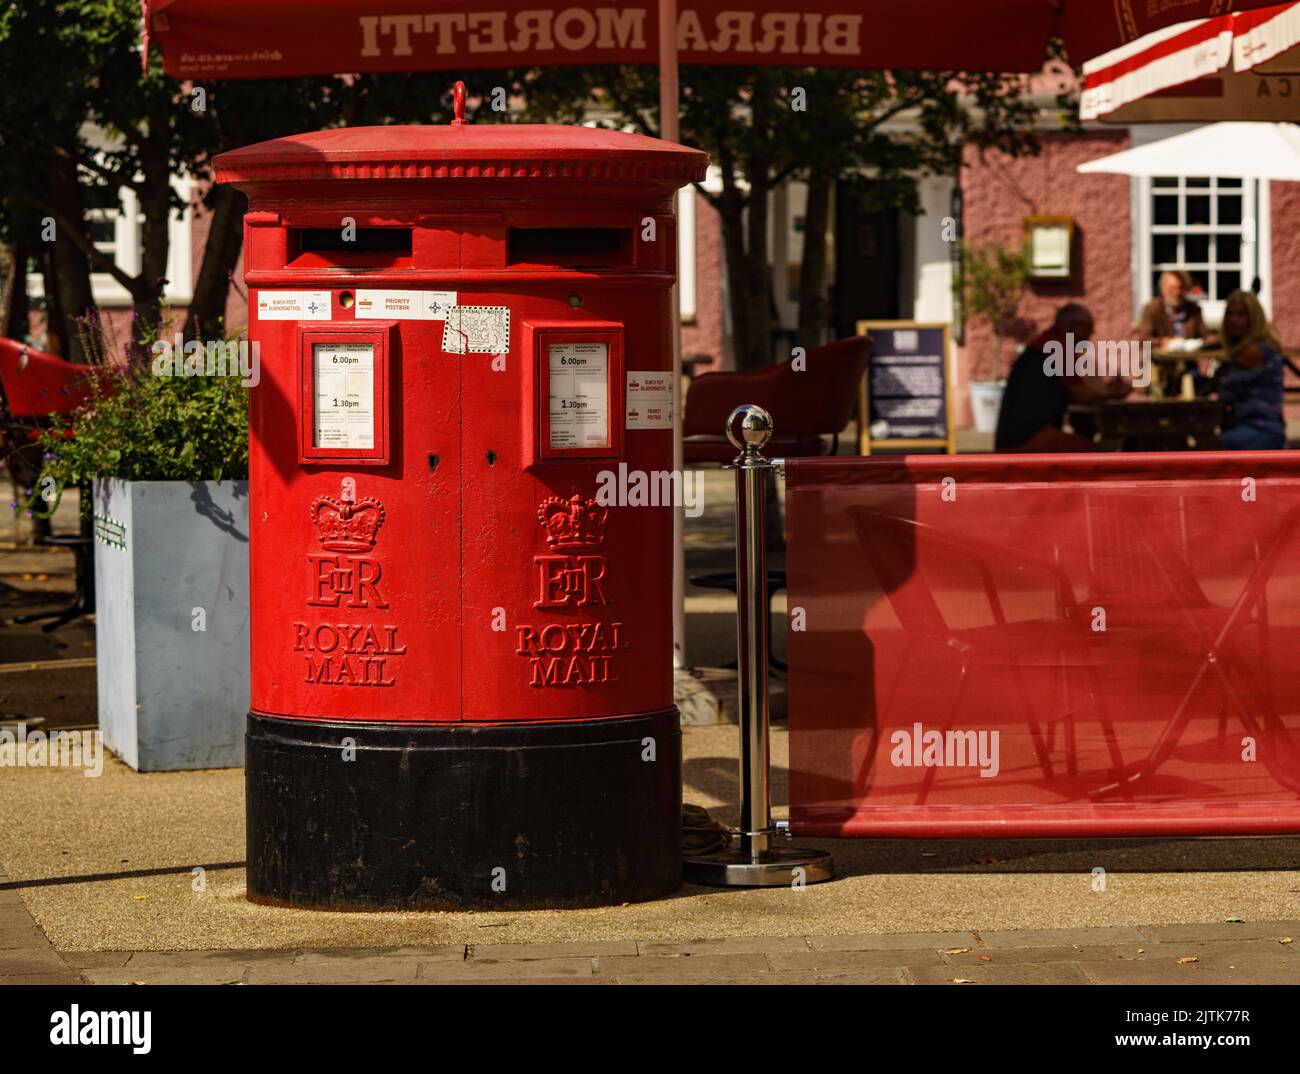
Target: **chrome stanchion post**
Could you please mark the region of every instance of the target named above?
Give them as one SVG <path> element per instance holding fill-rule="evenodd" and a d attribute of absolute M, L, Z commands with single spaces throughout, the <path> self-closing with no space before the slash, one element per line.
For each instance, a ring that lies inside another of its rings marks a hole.
<path fill-rule="evenodd" d="M 774 848 L 770 808 L 769 626 L 765 536 L 766 532 L 766 479 L 775 467 L 761 453 L 773 434 L 773 419 L 760 406 L 743 405 L 731 413 L 725 433 L 741 453 L 730 466 L 736 471 L 736 538 L 738 622 L 738 705 L 740 725 L 740 827 L 730 847 L 718 853 L 684 858 L 683 879 L 694 883 L 722 886 L 786 886 L 828 880 L 833 874 L 833 862 L 829 854 L 806 848 Z"/>

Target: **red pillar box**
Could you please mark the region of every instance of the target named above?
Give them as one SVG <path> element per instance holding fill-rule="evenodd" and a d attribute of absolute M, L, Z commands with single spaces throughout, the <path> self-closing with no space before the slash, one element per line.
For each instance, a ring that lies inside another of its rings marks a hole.
<path fill-rule="evenodd" d="M 705 175 L 704 154 L 639 136 L 587 128 L 459 124 L 329 130 L 252 145 L 217 158 L 217 178 L 247 192 L 246 259 L 251 341 L 260 345 L 261 377 L 250 402 L 252 704 L 247 738 L 248 896 L 256 901 L 320 907 L 530 907 L 618 903 L 662 896 L 680 883 L 680 737 L 671 684 L 671 507 L 608 503 L 609 474 L 671 471 L 670 385 L 675 189 Z"/>

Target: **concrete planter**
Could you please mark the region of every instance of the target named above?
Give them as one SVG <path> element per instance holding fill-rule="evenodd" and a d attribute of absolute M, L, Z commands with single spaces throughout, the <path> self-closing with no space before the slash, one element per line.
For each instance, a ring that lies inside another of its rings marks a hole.
<path fill-rule="evenodd" d="M 240 766 L 243 762 L 243 733 L 249 703 L 248 486 L 246 481 L 209 482 L 96 480 L 94 491 L 99 726 L 106 746 L 139 772 Z"/>

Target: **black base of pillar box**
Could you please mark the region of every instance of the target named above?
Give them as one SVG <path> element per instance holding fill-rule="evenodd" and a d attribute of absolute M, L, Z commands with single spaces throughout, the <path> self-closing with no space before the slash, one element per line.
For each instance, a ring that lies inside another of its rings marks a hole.
<path fill-rule="evenodd" d="M 596 906 L 648 900 L 670 894 L 681 885 L 681 737 L 677 710 L 671 709 L 644 716 L 547 724 L 445 725 L 298 720 L 249 714 L 246 740 L 247 888 L 250 901 L 322 909 L 516 909 Z"/>

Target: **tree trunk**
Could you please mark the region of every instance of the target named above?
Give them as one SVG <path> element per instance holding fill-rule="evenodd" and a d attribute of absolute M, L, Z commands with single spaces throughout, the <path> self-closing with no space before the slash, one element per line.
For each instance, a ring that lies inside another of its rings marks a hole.
<path fill-rule="evenodd" d="M 747 285 L 741 294 L 747 303 L 750 322 L 748 346 L 743 352 L 738 350 L 738 363 L 742 369 L 754 369 L 770 364 L 772 356 L 772 295 L 768 248 L 769 196 L 771 180 L 769 156 L 765 149 L 771 122 L 772 95 L 761 78 L 756 85 L 752 101 L 753 143 L 757 148 L 746 160 L 746 175 L 750 186 L 746 226 Z"/>
<path fill-rule="evenodd" d="M 746 285 L 742 295 L 747 305 L 750 324 L 748 347 L 742 354 L 738 351 L 738 364 L 745 369 L 759 368 L 771 362 L 772 338 L 772 312 L 771 273 L 768 261 L 768 243 L 767 239 L 769 186 L 764 159 L 750 176 L 750 192 L 746 222 Z"/>
<path fill-rule="evenodd" d="M 246 210 L 246 198 L 242 193 L 227 185 L 215 185 L 211 195 L 213 205 L 211 224 L 205 245 L 200 270 L 184 328 L 184 335 L 187 340 L 213 337 L 224 332 L 226 308 L 231 278 L 237 264 L 243 240 L 243 217 Z"/>
<path fill-rule="evenodd" d="M 27 287 L 27 270 L 28 250 L 20 240 L 3 247 L 0 259 L 5 264 L 5 277 L 0 283 L 0 290 L 3 294 L 3 307 L 0 311 L 0 336 L 17 340 L 25 340 L 29 331 L 29 299 Z"/>
<path fill-rule="evenodd" d="M 148 138 L 141 151 L 141 166 L 143 185 L 139 200 L 140 211 L 143 218 L 140 269 L 133 295 L 132 345 L 138 351 L 143 352 L 143 343 L 157 337 L 160 326 L 170 244 L 169 230 L 171 202 L 169 138 L 170 132 L 165 120 L 150 122 Z"/>
<path fill-rule="evenodd" d="M 815 170 L 809 175 L 805 219 L 803 251 L 800 273 L 797 343 L 809 351 L 825 342 L 829 311 L 825 295 L 827 268 L 827 230 L 833 178 L 829 173 Z"/>
<path fill-rule="evenodd" d="M 86 363 L 91 359 L 82 341 L 81 322 L 95 309 L 89 259 L 75 243 L 65 237 L 47 245 L 48 258 L 44 259 L 47 325 L 52 337 L 62 349 L 62 356 L 71 362 Z M 85 221 L 85 212 L 76 164 L 71 158 L 56 158 L 49 161 L 49 199 L 64 220 Z"/>
<path fill-rule="evenodd" d="M 751 336 L 751 310 L 747 300 L 748 286 L 748 268 L 744 233 L 745 199 L 736 185 L 732 159 L 725 149 L 720 154 L 723 189 L 718 200 L 730 305 L 733 350 L 738 368 L 745 368 L 745 357 L 749 352 L 749 343 Z"/>

